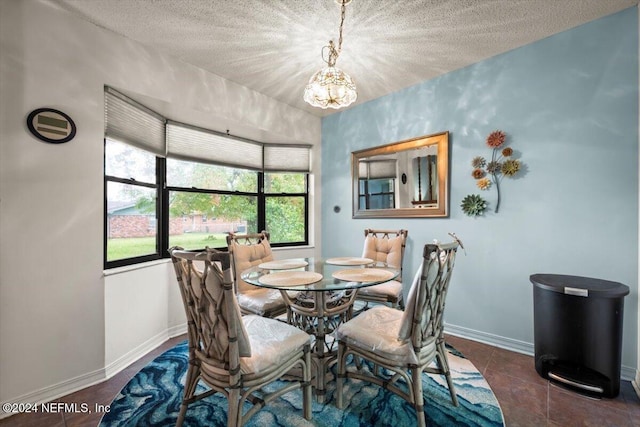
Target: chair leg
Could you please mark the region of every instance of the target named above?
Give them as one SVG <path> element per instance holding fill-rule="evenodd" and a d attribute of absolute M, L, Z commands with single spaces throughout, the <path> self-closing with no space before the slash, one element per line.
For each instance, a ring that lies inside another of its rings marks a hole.
<path fill-rule="evenodd" d="M 457 396 L 450 372 L 448 363 L 447 352 L 444 343 L 444 341 L 440 341 L 437 346 L 436 358 L 445 377 L 447 382 L 451 398 L 454 406 L 458 407 L 458 401 Z"/>
<path fill-rule="evenodd" d="M 304 354 L 305 362 L 303 379 L 304 383 L 303 388 L 303 414 L 306 420 L 311 420 L 312 416 L 312 401 L 311 368 L 312 364 L 311 360 L 310 345 L 305 346 Z"/>
<path fill-rule="evenodd" d="M 242 403 L 240 397 L 240 388 L 229 388 L 228 403 L 228 412 L 227 427 L 242 427 L 242 418 L 241 414 L 242 408 Z"/>
<path fill-rule="evenodd" d="M 411 389 L 412 389 L 415 411 L 416 409 L 417 425 L 420 427 L 426 427 L 426 423 L 424 411 L 424 401 L 422 383 L 422 371 L 419 367 L 411 368 L 412 382 Z"/>
<path fill-rule="evenodd" d="M 199 378 L 199 367 L 195 364 L 190 362 L 189 364 L 187 373 L 185 381 L 185 386 L 183 392 L 183 399 L 181 405 L 179 414 L 176 423 L 176 427 L 181 427 L 183 423 L 185 418 L 188 405 L 188 401 L 193 398 Z"/>
<path fill-rule="evenodd" d="M 342 409 L 344 408 L 343 403 L 343 385 L 346 369 L 346 362 L 345 358 L 346 344 L 339 340 L 338 347 L 338 353 L 337 360 L 338 366 L 336 382 L 336 404 L 337 408 Z"/>
<path fill-rule="evenodd" d="M 181 404 L 179 415 L 176 423 L 176 427 L 181 427 L 184 421 L 188 405 L 184 400 Z"/>

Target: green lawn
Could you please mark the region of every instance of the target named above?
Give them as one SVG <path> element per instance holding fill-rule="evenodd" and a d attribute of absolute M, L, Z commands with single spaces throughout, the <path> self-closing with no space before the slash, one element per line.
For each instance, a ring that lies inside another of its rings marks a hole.
<path fill-rule="evenodd" d="M 144 237 L 140 238 L 119 238 L 109 239 L 107 245 L 107 260 L 110 261 L 127 258 L 146 255 L 155 253 L 156 237 Z M 172 235 L 169 242 L 170 246 L 180 246 L 186 249 L 202 249 L 207 246 L 213 248 L 219 248 L 226 247 L 226 234 L 194 233 L 188 233 L 180 235 Z"/>

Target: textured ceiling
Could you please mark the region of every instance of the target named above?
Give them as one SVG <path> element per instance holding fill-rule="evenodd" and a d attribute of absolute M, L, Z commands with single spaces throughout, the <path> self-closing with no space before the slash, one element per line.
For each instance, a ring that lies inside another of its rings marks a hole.
<path fill-rule="evenodd" d="M 321 50 L 331 38 L 337 42 L 341 7 L 332 0 L 51 0 L 57 4 L 98 25 L 288 104 L 322 117 L 336 111 L 312 108 L 302 101 L 304 87 L 313 73 L 322 67 Z M 358 89 L 358 104 L 401 89 L 638 4 L 637 0 L 354 0 L 347 6 L 342 52 L 336 64 L 355 79 Z"/>

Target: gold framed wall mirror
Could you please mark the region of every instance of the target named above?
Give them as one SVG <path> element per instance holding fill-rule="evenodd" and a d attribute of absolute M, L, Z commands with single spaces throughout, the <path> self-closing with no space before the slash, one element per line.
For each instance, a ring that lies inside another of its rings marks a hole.
<path fill-rule="evenodd" d="M 352 152 L 351 160 L 352 176 L 353 218 L 436 217 L 448 217 L 449 139 L 449 131 L 440 133 L 416 138 Z"/>

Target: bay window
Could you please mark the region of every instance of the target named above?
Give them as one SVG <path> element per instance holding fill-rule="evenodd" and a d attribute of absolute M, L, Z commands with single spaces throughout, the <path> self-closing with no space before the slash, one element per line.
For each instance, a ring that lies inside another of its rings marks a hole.
<path fill-rule="evenodd" d="M 105 163 L 104 167 L 105 215 L 105 269 L 168 257 L 168 248 L 178 245 L 187 249 L 226 248 L 226 234 L 230 232 L 250 233 L 268 230 L 272 246 L 308 245 L 308 179 L 310 159 L 310 145 L 266 144 L 168 120 L 111 88 L 105 88 Z"/>

